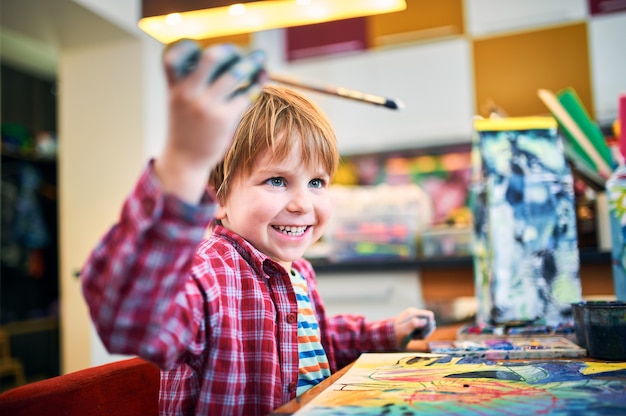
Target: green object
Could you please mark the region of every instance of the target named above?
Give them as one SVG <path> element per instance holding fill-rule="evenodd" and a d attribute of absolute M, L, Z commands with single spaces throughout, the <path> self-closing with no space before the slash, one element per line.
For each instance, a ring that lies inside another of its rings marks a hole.
<path fill-rule="evenodd" d="M 599 127 L 596 122 L 592 120 L 588 112 L 577 94 L 573 88 L 569 87 L 559 91 L 556 95 L 557 99 L 568 113 L 591 143 L 597 150 L 601 158 L 613 169 L 617 166 L 614 160 L 610 149 Z M 573 140 L 572 140 L 574 147 L 580 146 Z M 579 149 L 575 149 L 578 154 Z M 585 160 L 589 157 L 585 155 Z M 585 161 L 590 163 L 590 160 Z"/>

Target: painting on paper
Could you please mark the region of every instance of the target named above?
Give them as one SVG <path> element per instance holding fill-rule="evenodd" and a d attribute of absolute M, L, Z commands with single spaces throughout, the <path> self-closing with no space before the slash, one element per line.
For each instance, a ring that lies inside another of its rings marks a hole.
<path fill-rule="evenodd" d="M 514 361 L 499 362 L 470 357 L 458 357 L 430 354 L 390 353 L 371 354 L 362 355 L 344 375 L 294 415 L 302 416 L 343 415 L 416 415 L 474 415 L 597 414 L 608 415 L 626 414 L 626 362 L 613 363 L 560 360 Z"/>
<path fill-rule="evenodd" d="M 571 321 L 571 303 L 581 300 L 581 287 L 579 273 L 579 259 L 573 179 L 564 155 L 555 119 L 549 117 L 534 117 L 491 120 L 475 120 L 476 137 L 473 158 L 472 208 L 474 216 L 475 238 L 474 256 L 475 284 L 479 308 L 476 318 L 479 324 L 493 325 L 501 323 L 522 321 L 554 326 Z"/>

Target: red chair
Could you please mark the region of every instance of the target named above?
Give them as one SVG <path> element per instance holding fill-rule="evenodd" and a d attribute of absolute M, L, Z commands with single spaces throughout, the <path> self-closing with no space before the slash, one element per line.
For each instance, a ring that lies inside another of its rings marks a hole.
<path fill-rule="evenodd" d="M 17 387 L 0 394 L 0 415 L 21 416 L 45 415 L 50 416 L 97 416 L 104 415 L 127 416 L 144 416 L 158 415 L 158 403 L 160 372 L 156 366 L 140 358 L 131 358 L 78 371 Z"/>

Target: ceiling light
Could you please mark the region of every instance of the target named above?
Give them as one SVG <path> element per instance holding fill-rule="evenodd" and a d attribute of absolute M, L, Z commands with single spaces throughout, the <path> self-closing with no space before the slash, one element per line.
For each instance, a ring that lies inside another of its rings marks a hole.
<path fill-rule="evenodd" d="M 311 24 L 405 10 L 406 0 L 273 0 L 241 1 L 237 3 L 225 0 L 217 1 L 188 0 L 182 1 L 142 0 L 142 17 L 138 24 L 141 29 L 161 42 L 168 43 L 183 38 L 202 39 L 254 32 L 271 29 Z"/>

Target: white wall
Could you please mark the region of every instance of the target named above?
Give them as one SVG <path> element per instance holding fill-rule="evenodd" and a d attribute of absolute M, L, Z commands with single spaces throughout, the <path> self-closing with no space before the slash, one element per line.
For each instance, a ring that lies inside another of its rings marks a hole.
<path fill-rule="evenodd" d="M 331 316 L 337 314 L 360 314 L 371 320 L 387 319 L 398 314 L 408 307 L 424 308 L 425 304 L 422 295 L 418 271 L 403 271 L 346 273 L 328 273 L 317 275 L 318 290 L 323 299 L 327 315 Z"/>
<path fill-rule="evenodd" d="M 587 18 L 587 0 L 466 0 L 465 5 L 467 32 L 474 36 L 482 36 L 518 30 L 530 29 L 544 25 L 581 20 Z"/>
<path fill-rule="evenodd" d="M 459 142 L 469 142 L 471 137 L 471 122 L 474 111 L 470 48 L 466 39 L 458 38 L 423 43 L 420 47 L 379 50 L 342 57 L 291 64 L 285 69 L 305 80 L 328 83 L 401 100 L 406 106 L 403 110 L 397 111 L 331 96 L 315 95 L 315 99 L 329 116 L 337 134 L 340 151 L 346 153 L 375 151 Z"/>
<path fill-rule="evenodd" d="M 290 63 L 285 62 L 280 30 L 255 34 L 255 46 L 270 52 L 269 71 L 289 73 L 311 83 L 335 85 L 402 100 L 407 104 L 405 110 L 399 112 L 316 93 L 304 92 L 315 100 L 329 116 L 337 132 L 340 149 L 345 154 L 471 141 L 471 118 L 475 114 L 473 85 L 472 38 L 495 36 L 587 20 L 589 24 L 589 40 L 591 55 L 593 97 L 597 120 L 604 125 L 610 123 L 617 117 L 617 99 L 620 92 L 626 92 L 626 77 L 622 74 L 626 63 L 626 56 L 620 44 L 626 37 L 626 12 L 602 16 L 589 16 L 585 0 L 467 0 L 464 5 L 467 30 L 466 35 L 361 52 L 307 59 Z"/>
<path fill-rule="evenodd" d="M 60 244 L 62 371 L 64 373 L 106 362 L 117 358 L 106 353 L 92 327 L 76 273 L 80 270 L 91 250 L 106 231 L 116 220 L 125 197 L 130 191 L 149 156 L 155 155 L 163 142 L 165 89 L 160 64 L 161 45 L 139 32 L 125 30 L 120 38 L 110 41 L 93 43 L 85 47 L 63 47 L 60 52 L 58 73 L 59 87 L 59 202 Z"/>
<path fill-rule="evenodd" d="M 626 13 L 612 15 L 602 16 L 592 20 L 589 26 L 589 33 L 592 81 L 594 88 L 594 105 L 596 112 L 596 117 L 600 122 L 610 124 L 617 118 L 617 98 L 620 92 L 626 94 L 626 48 L 624 44 L 626 37 Z"/>

